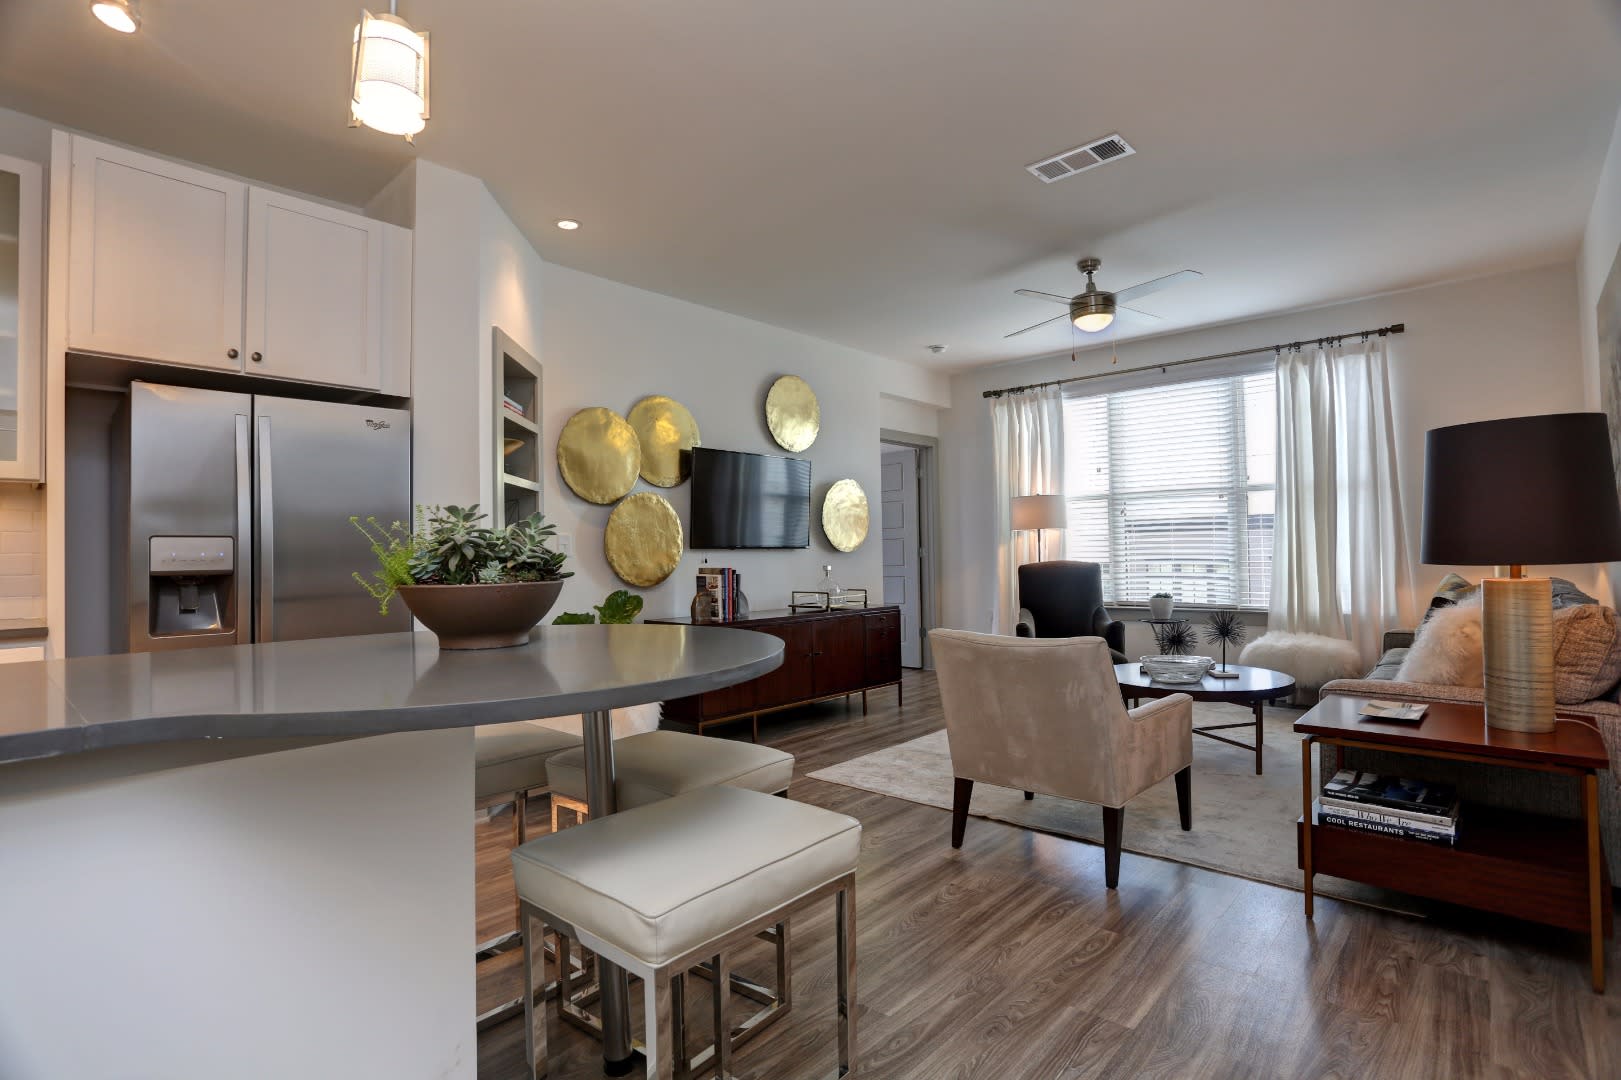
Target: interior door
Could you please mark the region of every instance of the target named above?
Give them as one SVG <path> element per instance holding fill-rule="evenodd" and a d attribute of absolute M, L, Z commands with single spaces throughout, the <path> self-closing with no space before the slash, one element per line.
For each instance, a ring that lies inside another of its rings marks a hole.
<path fill-rule="evenodd" d="M 254 188 L 250 190 L 248 214 L 246 335 L 249 373 L 313 382 L 376 389 L 380 388 L 383 341 L 383 224 L 306 200 Z"/>
<path fill-rule="evenodd" d="M 881 458 L 881 506 L 884 602 L 900 606 L 901 663 L 904 667 L 922 667 L 920 546 L 917 450 L 911 447 L 885 450 Z"/>
<path fill-rule="evenodd" d="M 85 138 L 73 138 L 69 251 L 68 347 L 172 363 L 241 370 L 245 184 Z"/>
<path fill-rule="evenodd" d="M 261 396 L 254 399 L 255 523 L 256 564 L 255 641 L 262 642 L 389 632 L 411 628 L 405 605 L 396 599 L 387 617 L 353 578 L 355 571 L 367 575 L 375 563 L 367 541 L 351 524 L 350 516 L 375 517 L 379 522 L 410 521 L 410 415 L 405 411 Z"/>

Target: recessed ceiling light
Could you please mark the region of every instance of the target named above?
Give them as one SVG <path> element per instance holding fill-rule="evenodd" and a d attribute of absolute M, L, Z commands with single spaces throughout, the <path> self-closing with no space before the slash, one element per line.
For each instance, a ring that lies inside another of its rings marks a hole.
<path fill-rule="evenodd" d="M 561 219 L 556 222 L 556 226 L 560 229 L 567 231 L 577 230 L 581 225 L 578 221 L 571 219 Z"/>
<path fill-rule="evenodd" d="M 97 19 L 110 28 L 123 34 L 133 34 L 140 26 L 140 16 L 136 0 L 96 0 L 90 4 L 91 12 Z"/>

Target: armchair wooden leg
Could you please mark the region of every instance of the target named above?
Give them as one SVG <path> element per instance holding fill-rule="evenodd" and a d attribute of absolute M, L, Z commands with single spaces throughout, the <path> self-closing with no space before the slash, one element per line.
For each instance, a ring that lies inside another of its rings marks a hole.
<path fill-rule="evenodd" d="M 955 777 L 951 842 L 953 848 L 961 848 L 963 840 L 974 781 L 970 779 Z"/>
<path fill-rule="evenodd" d="M 1191 765 L 1179 771 L 1174 775 L 1181 827 L 1185 832 L 1191 830 L 1192 824 L 1191 781 Z"/>
<path fill-rule="evenodd" d="M 1110 890 L 1118 886 L 1122 838 L 1123 808 L 1103 807 L 1106 885 Z"/>
<path fill-rule="evenodd" d="M 1031 801 L 1034 797 L 1034 791 L 1025 790 L 1024 793 L 1024 797 L 1026 801 Z"/>

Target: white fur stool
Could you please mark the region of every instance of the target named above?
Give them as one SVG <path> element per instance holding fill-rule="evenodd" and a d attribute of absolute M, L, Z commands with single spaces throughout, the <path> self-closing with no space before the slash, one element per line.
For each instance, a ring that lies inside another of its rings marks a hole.
<path fill-rule="evenodd" d="M 1284 672 L 1296 681 L 1295 703 L 1314 704 L 1321 686 L 1336 679 L 1361 677 L 1364 673 L 1364 665 L 1354 643 L 1318 634 L 1280 631 L 1269 631 L 1245 647 L 1240 658 L 1240 664 Z"/>

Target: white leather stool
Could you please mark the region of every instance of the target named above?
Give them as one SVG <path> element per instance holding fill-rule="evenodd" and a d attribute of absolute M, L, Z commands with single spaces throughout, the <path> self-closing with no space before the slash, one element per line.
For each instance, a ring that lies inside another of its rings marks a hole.
<path fill-rule="evenodd" d="M 526 1051 L 534 1077 L 547 1076 L 547 1009 L 535 1005 L 536 958 L 545 966 L 544 951 L 530 947 L 552 928 L 642 979 L 644 986 L 646 1076 L 668 1080 L 696 1065 L 685 1060 L 684 981 L 688 970 L 708 959 L 714 966 L 714 1060 L 720 1077 L 730 1077 L 734 1034 L 725 1020 L 730 951 L 812 903 L 834 896 L 836 917 L 839 1076 L 847 1074 L 854 1063 L 856 989 L 855 975 L 854 874 L 859 855 L 861 824 L 846 815 L 748 790 L 721 786 L 696 790 L 527 842 L 511 854 L 524 928 Z"/>
<path fill-rule="evenodd" d="M 614 741 L 615 791 L 617 805 L 621 812 L 700 788 L 723 785 L 773 794 L 785 794 L 792 778 L 794 759 L 792 754 L 757 744 L 656 729 Z M 558 808 L 571 808 L 583 821 L 587 814 L 583 746 L 561 752 L 547 764 L 552 791 L 552 829 L 559 831 Z"/>
<path fill-rule="evenodd" d="M 791 754 L 760 744 L 655 729 L 614 740 L 616 804 L 621 811 L 658 802 L 691 790 L 722 785 L 786 797 L 795 760 Z M 789 959 L 790 935 L 786 922 L 761 934 L 776 949 L 775 986 L 766 986 L 734 972 L 730 978 L 732 989 L 763 1006 L 740 1026 L 742 1042 L 781 1016 L 791 998 Z M 560 831 L 560 810 L 569 809 L 580 823 L 588 819 L 583 747 L 562 752 L 550 761 L 552 832 Z M 596 1019 L 575 1004 L 575 998 L 565 985 L 564 1018 L 590 1030 Z M 719 976 L 705 965 L 695 973 L 709 980 Z"/>
<path fill-rule="evenodd" d="M 493 811 L 503 804 L 512 802 L 512 841 L 514 848 L 527 841 L 527 800 L 529 792 L 549 788 L 548 762 L 559 753 L 581 745 L 581 737 L 530 720 L 504 724 L 475 727 L 475 808 Z M 475 960 L 482 961 L 518 947 L 522 942 L 519 928 L 476 945 Z M 516 1014 L 522 1002 L 514 998 L 478 1016 L 477 1023 L 480 1030 Z"/>

